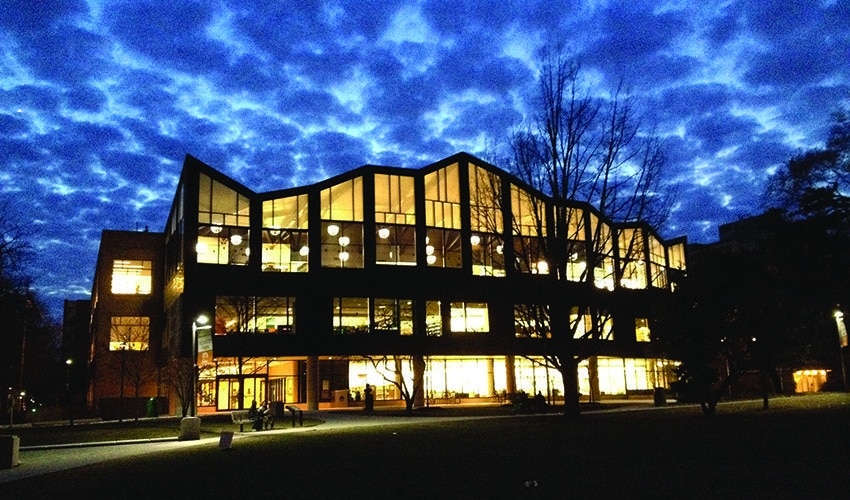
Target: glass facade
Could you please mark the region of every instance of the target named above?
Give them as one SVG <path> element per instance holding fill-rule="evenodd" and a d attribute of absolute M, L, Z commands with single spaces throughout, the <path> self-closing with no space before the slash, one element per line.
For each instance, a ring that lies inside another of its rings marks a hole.
<path fill-rule="evenodd" d="M 262 271 L 267 272 L 309 272 L 309 244 L 308 240 L 309 220 L 309 209 L 308 198 L 306 194 L 298 195 L 263 201 L 263 222 Z"/>
<path fill-rule="evenodd" d="M 363 241 L 363 180 L 360 176 L 351 180 L 343 182 L 321 191 L 321 204 L 320 209 L 322 224 L 322 236 L 321 259 L 322 267 L 351 268 L 364 268 Z"/>
<path fill-rule="evenodd" d="M 375 218 L 376 232 L 375 236 L 376 256 L 376 263 L 384 265 L 416 265 L 417 261 L 416 245 L 415 178 L 408 176 L 381 174 L 375 174 L 374 178 L 375 186 Z"/>
<path fill-rule="evenodd" d="M 197 243 L 195 247 L 198 263 L 211 264 L 248 265 L 250 241 L 250 205 L 248 197 L 201 173 L 199 174 L 198 231 Z"/>
<path fill-rule="evenodd" d="M 347 346 L 377 345 L 373 339 L 384 335 L 396 353 L 405 349 L 440 352 L 453 341 L 462 343 L 467 354 L 491 339 L 519 352 L 546 352 L 539 346 L 553 337 L 553 332 L 579 340 L 598 341 L 605 354 L 622 352 L 603 346 L 632 346 L 635 352 L 647 352 L 652 314 L 633 303 L 625 314 L 608 290 L 672 289 L 676 273 L 685 270 L 684 243 L 669 244 L 645 224 L 614 224 L 588 205 L 575 202 L 554 203 L 550 198 L 480 160 L 461 155 L 419 171 L 369 166 L 313 186 L 254 195 L 213 171 L 201 168 L 198 174 L 197 236 L 180 226 L 185 219 L 191 226 L 195 215 L 183 213 L 182 201 L 195 199 L 181 184 L 179 211 L 170 215 L 169 237 L 186 230 L 185 252 L 190 255 L 194 244 L 196 273 L 185 272 L 186 284 L 177 293 L 192 294 L 188 304 L 213 313 L 214 344 L 251 336 L 252 355 L 268 347 L 284 357 L 230 356 L 241 344 L 229 344 L 228 357 L 211 357 L 202 369 L 199 404 L 221 410 L 246 407 L 254 400 L 303 401 L 307 355 L 296 350 L 318 337 Z M 496 397 L 510 385 L 527 392 L 554 395 L 562 391 L 560 376 L 542 362 L 517 355 L 509 369 L 509 352 L 502 356 L 425 356 L 427 397 Z M 599 357 L 579 370 L 598 371 L 602 392 L 613 394 L 649 389 L 660 379 L 654 359 Z M 319 390 L 323 398 L 341 386 L 361 392 L 367 381 L 390 400 L 401 396 L 367 361 L 352 358 L 363 353 L 352 347 L 344 363 L 348 377 L 333 372 Z M 151 261 L 114 260 L 112 280 L 113 293 L 151 293 Z M 331 356 L 318 356 L 322 366 L 335 364 Z M 182 329 L 180 319 L 169 319 L 169 328 Z"/>

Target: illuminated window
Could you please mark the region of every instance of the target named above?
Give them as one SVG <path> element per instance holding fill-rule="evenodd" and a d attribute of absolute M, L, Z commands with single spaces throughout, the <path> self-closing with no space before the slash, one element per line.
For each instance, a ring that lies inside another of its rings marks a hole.
<path fill-rule="evenodd" d="M 353 297 L 338 297 L 334 299 L 334 309 L 333 322 L 334 332 L 340 334 L 358 334 L 369 333 L 370 327 L 369 298 Z"/>
<path fill-rule="evenodd" d="M 609 313 L 602 311 L 593 314 L 587 309 L 582 309 L 581 314 L 578 307 L 572 307 L 570 312 L 569 323 L 574 339 L 597 340 L 614 340 L 613 327 L 613 318 Z"/>
<path fill-rule="evenodd" d="M 442 336 L 442 320 L 441 305 L 440 301 L 426 301 L 425 313 L 426 317 L 426 336 Z"/>
<path fill-rule="evenodd" d="M 505 276 L 504 243 L 500 235 L 484 233 L 473 233 L 470 237 L 472 261 L 472 274 L 479 276 L 496 276 L 500 277 Z"/>
<path fill-rule="evenodd" d="M 584 210 L 573 207 L 558 208 L 562 211 L 560 218 L 565 221 L 566 231 L 566 279 L 570 281 L 574 281 L 578 282 L 585 281 L 587 277 L 587 246 L 586 242 Z"/>
<path fill-rule="evenodd" d="M 322 222 L 322 267 L 352 268 L 364 268 L 363 249 L 363 223 L 353 222 L 346 223 L 337 221 L 333 222 Z"/>
<path fill-rule="evenodd" d="M 110 351 L 120 351 L 124 350 L 135 351 L 145 351 L 149 349 L 150 331 L 150 317 L 124 316 L 111 316 L 110 339 L 109 347 Z"/>
<path fill-rule="evenodd" d="M 635 333 L 637 342 L 650 342 L 651 340 L 649 322 L 647 318 L 635 318 Z"/>
<path fill-rule="evenodd" d="M 304 194 L 295 196 L 263 201 L 263 228 L 262 269 L 266 272 L 309 272 L 308 219 L 308 196 Z"/>
<path fill-rule="evenodd" d="M 596 256 L 596 264 L 593 269 L 593 275 L 594 285 L 598 288 L 602 289 L 613 290 L 615 281 L 614 250 L 613 235 L 610 225 L 599 219 L 597 215 L 590 213 L 591 235 L 593 252 Z"/>
<path fill-rule="evenodd" d="M 685 253 L 685 243 L 677 243 L 668 247 L 668 259 L 669 257 L 668 265 L 670 269 L 682 270 L 686 270 Z"/>
<path fill-rule="evenodd" d="M 458 164 L 454 164 L 425 175 L 425 216 L 427 231 L 425 245 L 426 261 L 429 266 L 453 268 L 461 268 L 462 262 L 461 243 L 460 239 L 461 219 L 459 175 L 459 169 Z"/>
<path fill-rule="evenodd" d="M 147 295 L 152 293 L 152 266 L 151 261 L 141 260 L 113 260 L 112 283 L 111 290 L 113 294 Z"/>
<path fill-rule="evenodd" d="M 295 298 L 275 296 L 268 297 L 258 296 L 216 296 L 214 334 L 243 333 L 278 333 L 289 334 L 294 333 Z"/>
<path fill-rule="evenodd" d="M 524 273 L 541 274 L 550 274 L 549 263 L 545 256 L 543 242 L 547 236 L 546 219 L 546 205 L 542 200 L 513 184 L 511 190 L 512 226 L 514 246 L 515 266 L 517 270 Z"/>
<path fill-rule="evenodd" d="M 514 316 L 515 336 L 519 338 L 551 338 L 549 312 L 547 307 L 538 305 L 518 304 L 514 306 Z"/>
<path fill-rule="evenodd" d="M 455 163 L 426 175 L 425 180 L 426 225 L 430 227 L 436 227 L 461 229 L 460 205 L 459 166 Z"/>
<path fill-rule="evenodd" d="M 247 265 L 249 252 L 250 201 L 247 197 L 204 174 L 200 174 L 199 182 L 198 225 L 198 238 L 195 249 L 198 263 L 240 265 Z"/>
<path fill-rule="evenodd" d="M 407 176 L 380 174 L 375 174 L 375 212 L 376 232 L 375 236 L 376 250 L 376 263 L 384 265 L 416 265 L 415 197 L 414 178 Z"/>
<path fill-rule="evenodd" d="M 642 229 L 638 228 L 624 228 L 619 231 L 619 253 L 623 268 L 622 273 L 621 284 L 624 288 L 637 289 L 643 289 L 647 287 L 647 262 L 644 244 L 644 233 Z"/>
<path fill-rule="evenodd" d="M 468 302 L 451 302 L 451 322 L 450 324 L 452 332 L 489 332 L 489 320 L 488 307 L 486 303 Z"/>
<path fill-rule="evenodd" d="M 415 226 L 387 224 L 377 224 L 376 237 L 376 261 L 379 264 L 390 265 L 416 265 L 416 247 Z"/>
<path fill-rule="evenodd" d="M 386 299 L 374 298 L 373 331 L 376 333 L 386 333 L 398 335 L 413 335 L 413 301 L 405 299 Z"/>
<path fill-rule="evenodd" d="M 323 267 L 352 268 L 364 268 L 363 249 L 363 182 L 361 176 L 321 191 L 322 247 L 321 261 Z"/>
<path fill-rule="evenodd" d="M 504 230 L 504 225 L 501 206 L 501 178 L 497 175 L 471 163 L 469 169 L 470 209 L 470 228 L 472 232 L 470 240 L 472 253 L 472 274 L 480 276 L 505 276 L 504 249 L 502 234 Z"/>
<path fill-rule="evenodd" d="M 649 246 L 650 274 L 650 282 L 653 287 L 658 288 L 666 288 L 668 284 L 667 271 L 666 264 L 665 249 L 661 241 L 649 233 L 647 236 Z"/>

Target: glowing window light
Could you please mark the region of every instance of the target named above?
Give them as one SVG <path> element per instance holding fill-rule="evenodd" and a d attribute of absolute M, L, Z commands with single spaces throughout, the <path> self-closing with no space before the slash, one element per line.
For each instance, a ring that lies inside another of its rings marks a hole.
<path fill-rule="evenodd" d="M 308 246 L 305 245 L 300 248 L 299 253 L 302 256 L 306 256 L 309 254 L 309 250 Z"/>
<path fill-rule="evenodd" d="M 473 246 L 477 246 L 480 244 L 481 240 L 480 236 L 476 235 L 472 235 L 470 238 L 470 241 Z"/>
<path fill-rule="evenodd" d="M 538 274 L 548 274 L 549 272 L 549 266 L 547 261 L 543 260 L 540 260 L 536 265 L 536 269 Z"/>
<path fill-rule="evenodd" d="M 341 262 L 345 262 L 350 259 L 348 258 L 350 257 L 349 252 L 345 251 L 343 251 L 339 253 L 339 258 Z"/>

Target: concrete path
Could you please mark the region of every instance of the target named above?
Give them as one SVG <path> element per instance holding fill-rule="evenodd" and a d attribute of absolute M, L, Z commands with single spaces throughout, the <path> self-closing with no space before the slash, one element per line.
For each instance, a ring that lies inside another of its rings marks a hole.
<path fill-rule="evenodd" d="M 194 447 L 219 447 L 220 437 L 212 437 L 191 441 L 178 441 L 176 436 L 172 438 L 126 441 L 118 441 L 23 447 L 20 451 L 20 464 L 10 469 L 0 469 L 0 484 L 39 475 L 86 466 L 111 460 L 162 452 L 174 449 Z M 324 421 L 321 425 L 306 427 L 290 427 L 290 419 L 283 419 L 275 429 L 259 432 L 235 432 L 233 438 L 234 447 L 239 440 L 261 438 L 270 434 L 301 432 L 326 432 L 334 429 L 371 426 L 388 426 L 415 423 L 432 423 L 437 420 L 468 420 L 488 418 L 522 418 L 530 415 L 488 416 L 443 416 L 431 418 L 413 417 L 383 416 L 378 412 L 372 414 L 349 412 L 319 411 L 321 412 L 310 412 L 310 416 Z M 592 413 L 641 409 L 649 409 L 648 405 L 629 405 L 629 407 L 607 410 L 599 410 Z M 558 412 L 545 415 L 559 416 Z"/>
<path fill-rule="evenodd" d="M 25 478 L 89 465 L 116 459 L 142 455 L 189 447 L 219 447 L 220 437 L 212 437 L 191 441 L 178 441 L 176 437 L 172 438 L 149 440 L 118 441 L 23 447 L 20 451 L 20 465 L 9 469 L 0 469 L 0 484 Z M 364 414 L 328 412 L 311 412 L 310 416 L 324 420 L 321 425 L 306 427 L 291 427 L 288 419 L 282 420 L 275 429 L 259 432 L 235 432 L 233 438 L 234 446 L 239 440 L 261 438 L 270 434 L 301 432 L 324 432 L 336 429 L 369 426 L 386 426 L 411 423 L 434 422 L 432 418 L 412 417 L 383 416 L 379 414 Z M 492 418 L 494 417 L 444 417 L 450 419 Z"/>

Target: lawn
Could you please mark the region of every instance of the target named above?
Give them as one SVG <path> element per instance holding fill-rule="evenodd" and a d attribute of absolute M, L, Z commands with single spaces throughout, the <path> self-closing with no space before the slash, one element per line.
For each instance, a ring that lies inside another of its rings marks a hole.
<path fill-rule="evenodd" d="M 223 451 L 212 445 L 105 463 L 0 485 L 1 496 L 43 497 L 68 493 L 70 484 L 76 496 L 128 498 L 141 491 L 145 496 L 227 498 L 246 496 L 253 498 L 364 498 L 672 498 L 847 498 L 850 493 L 850 464 L 847 454 L 850 444 L 850 394 L 773 399 L 769 410 L 761 410 L 759 402 L 722 404 L 715 419 L 704 419 L 696 407 L 669 407 L 626 412 L 587 413 L 577 422 L 568 422 L 558 415 L 536 415 L 459 421 L 425 417 L 413 423 L 392 423 L 385 426 L 321 431 L 275 434 L 234 441 L 233 449 Z"/>

